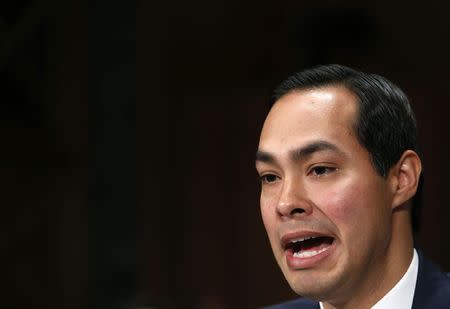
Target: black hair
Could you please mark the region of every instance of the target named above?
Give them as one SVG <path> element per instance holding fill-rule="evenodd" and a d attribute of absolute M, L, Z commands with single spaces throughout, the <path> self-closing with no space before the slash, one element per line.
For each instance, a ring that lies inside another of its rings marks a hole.
<path fill-rule="evenodd" d="M 369 152 L 374 168 L 380 176 L 386 178 L 391 168 L 395 165 L 406 150 L 413 150 L 420 156 L 417 143 L 417 126 L 415 117 L 407 97 L 399 87 L 382 76 L 361 72 L 342 65 L 333 64 L 319 66 L 294 74 L 281 83 L 273 92 L 272 104 L 285 95 L 294 91 L 305 90 L 330 86 L 343 86 L 357 97 L 358 111 L 357 118 L 354 124 L 354 130 L 360 143 Z M 413 231 L 416 236 L 419 230 L 419 215 L 421 207 L 423 180 L 423 174 L 421 174 L 417 194 L 413 199 L 411 214 Z"/>
<path fill-rule="evenodd" d="M 294 91 L 318 88 L 329 86 L 343 86 L 357 97 L 358 105 L 358 113 L 354 129 L 360 143 L 366 148 L 370 155 L 374 166 L 379 175 L 386 178 L 390 169 L 397 163 L 404 151 L 411 149 L 418 153 L 417 140 L 417 127 L 415 117 L 408 100 L 406 96 L 400 88 L 385 78 L 375 74 L 369 74 L 355 70 L 345 66 L 333 64 L 316 67 L 294 74 L 281 83 L 274 91 L 272 99 L 274 103 L 284 95 Z"/>

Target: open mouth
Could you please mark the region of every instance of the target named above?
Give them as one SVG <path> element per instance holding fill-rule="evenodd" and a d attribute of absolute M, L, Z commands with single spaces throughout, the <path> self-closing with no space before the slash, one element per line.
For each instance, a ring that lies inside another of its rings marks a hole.
<path fill-rule="evenodd" d="M 312 257 L 326 251 L 332 244 L 335 238 L 327 236 L 313 236 L 311 237 L 305 237 L 293 239 L 285 244 L 285 250 L 290 251 L 294 257 L 301 258 L 307 258 Z"/>

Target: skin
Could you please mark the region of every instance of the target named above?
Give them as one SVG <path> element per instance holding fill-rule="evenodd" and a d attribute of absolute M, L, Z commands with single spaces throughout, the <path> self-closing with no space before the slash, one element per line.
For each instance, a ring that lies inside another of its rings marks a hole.
<path fill-rule="evenodd" d="M 384 179 L 375 170 L 368 152 L 358 141 L 353 130 L 357 113 L 357 101 L 354 95 L 343 87 L 332 86 L 315 89 L 290 92 L 280 98 L 268 114 L 261 133 L 256 163 L 256 167 L 262 182 L 260 204 L 262 217 L 275 258 L 292 289 L 299 295 L 323 302 L 325 308 L 369 308 L 385 295 L 405 273 L 411 261 L 413 253 L 413 243 L 410 222 L 409 209 L 405 203 L 415 194 L 421 169 L 420 160 L 415 152 L 408 149 Z M 334 238 L 333 247 L 328 256 L 311 266 L 293 268 L 288 265 L 281 239 L 285 234 L 305 231 L 320 233 Z"/>

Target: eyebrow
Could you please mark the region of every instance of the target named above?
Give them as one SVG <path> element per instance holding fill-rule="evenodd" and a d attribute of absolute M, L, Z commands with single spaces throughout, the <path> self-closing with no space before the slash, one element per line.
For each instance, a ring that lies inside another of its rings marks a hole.
<path fill-rule="evenodd" d="M 306 159 L 315 153 L 323 151 L 332 151 L 341 154 L 343 153 L 337 146 L 329 142 L 320 140 L 319 141 L 315 141 L 308 144 L 304 146 L 289 151 L 289 156 L 291 160 L 295 162 Z M 271 163 L 276 163 L 275 155 L 265 151 L 259 150 L 256 153 L 256 162 Z"/>

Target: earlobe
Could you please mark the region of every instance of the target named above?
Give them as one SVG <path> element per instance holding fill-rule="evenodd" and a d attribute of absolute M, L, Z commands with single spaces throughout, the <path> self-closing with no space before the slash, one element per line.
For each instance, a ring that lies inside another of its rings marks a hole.
<path fill-rule="evenodd" d="M 406 150 L 403 154 L 392 171 L 394 175 L 390 175 L 396 180 L 393 182 L 394 196 L 392 206 L 392 208 L 396 208 L 400 206 L 406 202 L 414 196 L 417 190 L 419 180 L 420 176 L 422 170 L 421 161 L 417 153 L 411 150 Z"/>

